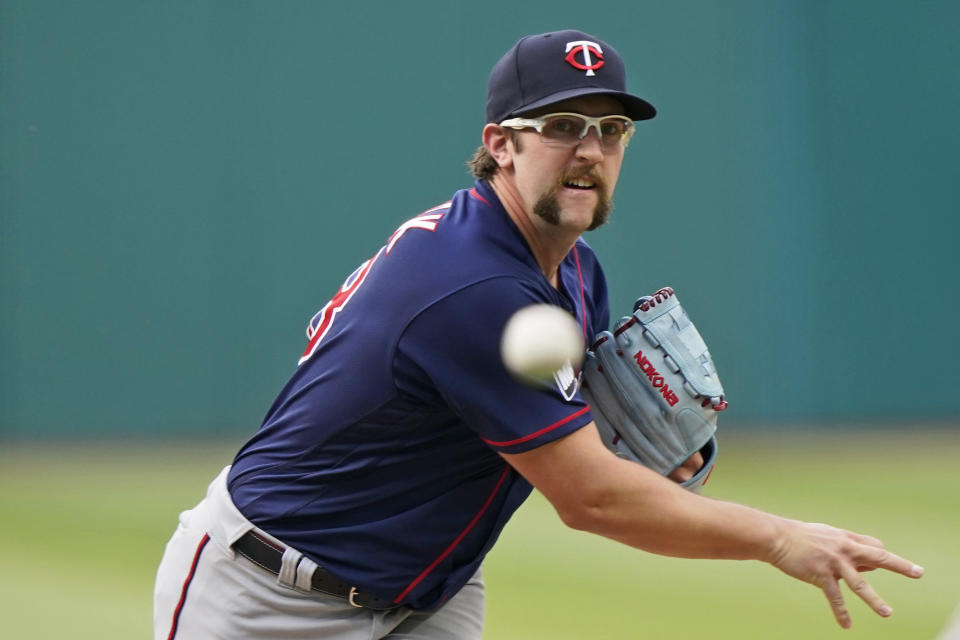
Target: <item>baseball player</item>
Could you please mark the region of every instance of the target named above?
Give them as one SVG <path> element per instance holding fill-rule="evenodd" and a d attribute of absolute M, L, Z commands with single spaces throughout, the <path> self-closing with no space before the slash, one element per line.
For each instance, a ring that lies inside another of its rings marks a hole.
<path fill-rule="evenodd" d="M 918 578 L 923 569 L 885 550 L 877 540 L 835 528 L 792 521 L 740 505 L 712 500 L 680 486 L 701 474 L 705 457 L 696 449 L 666 474 L 613 454 L 600 437 L 576 376 L 559 376 L 552 389 L 521 384 L 506 372 L 498 347 L 505 323 L 517 310 L 537 302 L 558 306 L 577 318 L 585 343 L 610 326 L 607 287 L 596 255 L 579 236 L 605 222 L 635 123 L 655 117 L 655 107 L 627 90 L 623 60 L 612 46 L 584 32 L 569 30 L 524 37 L 492 68 L 481 146 L 471 161 L 476 183 L 400 225 L 373 256 L 354 270 L 308 324 L 306 348 L 259 429 L 210 485 L 202 502 L 182 514 L 160 564 L 155 584 L 155 638 L 330 638 L 353 640 L 377 638 L 480 639 L 485 599 L 480 565 L 506 523 L 535 486 L 552 502 L 566 525 L 603 535 L 643 550 L 680 557 L 758 559 L 823 589 L 841 626 L 850 624 L 837 580 L 843 580 L 877 613 L 888 616 L 891 610 L 860 576 L 861 569 L 883 568 Z"/>

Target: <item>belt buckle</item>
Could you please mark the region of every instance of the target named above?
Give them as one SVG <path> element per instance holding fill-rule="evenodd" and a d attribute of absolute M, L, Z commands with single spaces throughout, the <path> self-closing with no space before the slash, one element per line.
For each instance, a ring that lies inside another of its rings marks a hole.
<path fill-rule="evenodd" d="M 348 594 L 348 600 L 349 604 L 355 607 L 360 608 L 364 606 L 356 602 L 354 598 L 358 593 L 356 587 L 352 586 Z"/>

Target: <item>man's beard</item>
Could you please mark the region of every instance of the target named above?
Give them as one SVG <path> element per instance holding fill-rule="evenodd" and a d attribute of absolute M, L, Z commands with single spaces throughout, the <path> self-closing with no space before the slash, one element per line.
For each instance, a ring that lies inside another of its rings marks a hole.
<path fill-rule="evenodd" d="M 557 227 L 560 223 L 560 207 L 557 196 L 558 192 L 563 186 L 563 182 L 570 179 L 566 176 L 553 188 L 542 195 L 534 205 L 533 212 L 547 223 Z M 592 220 L 587 230 L 591 231 L 603 225 L 608 220 L 613 204 L 608 195 L 605 183 L 599 176 L 590 175 L 595 184 L 594 188 L 598 199 L 594 208 Z"/>

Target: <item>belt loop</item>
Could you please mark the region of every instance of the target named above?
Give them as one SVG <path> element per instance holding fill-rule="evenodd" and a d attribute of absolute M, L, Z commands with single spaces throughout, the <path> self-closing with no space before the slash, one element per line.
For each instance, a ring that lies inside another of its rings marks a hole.
<path fill-rule="evenodd" d="M 283 552 L 281 560 L 281 566 L 277 578 L 278 584 L 289 588 L 293 588 L 297 577 L 297 566 L 303 556 L 302 553 L 288 546 Z"/>
<path fill-rule="evenodd" d="M 309 593 L 312 588 L 312 580 L 314 572 L 318 566 L 315 562 L 304 556 L 298 565 L 296 571 L 295 588 L 301 591 Z"/>

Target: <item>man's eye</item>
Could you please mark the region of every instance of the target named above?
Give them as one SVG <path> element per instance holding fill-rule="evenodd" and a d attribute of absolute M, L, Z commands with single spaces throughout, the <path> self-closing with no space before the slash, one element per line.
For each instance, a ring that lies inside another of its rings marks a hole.
<path fill-rule="evenodd" d="M 624 128 L 622 124 L 618 122 L 601 122 L 601 129 L 603 136 L 613 136 L 622 135 Z"/>
<path fill-rule="evenodd" d="M 563 134 L 579 133 L 580 128 L 582 128 L 582 123 L 578 123 L 574 118 L 553 118 L 546 123 L 545 128 L 551 132 Z"/>
<path fill-rule="evenodd" d="M 617 118 L 612 118 L 608 120 L 601 121 L 600 126 L 601 131 L 604 136 L 622 136 L 626 134 L 632 125 L 629 121 Z"/>

